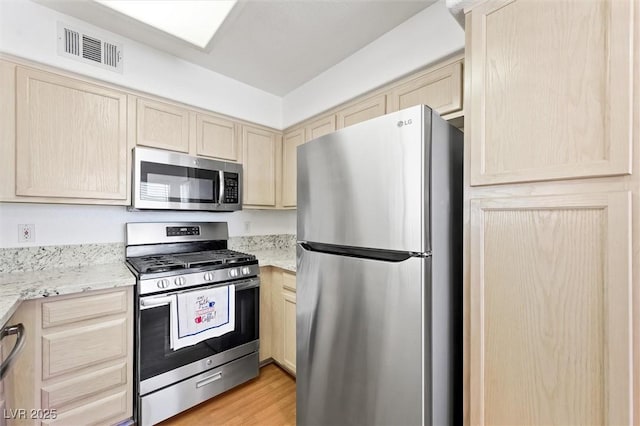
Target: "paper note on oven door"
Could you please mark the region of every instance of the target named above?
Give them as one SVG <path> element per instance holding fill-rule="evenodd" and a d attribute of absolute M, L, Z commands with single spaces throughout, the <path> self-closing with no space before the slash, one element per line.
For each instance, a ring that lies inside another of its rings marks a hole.
<path fill-rule="evenodd" d="M 233 285 L 214 288 L 180 293 L 176 297 L 176 303 L 172 303 L 171 337 L 172 349 L 175 350 L 196 344 L 204 340 L 221 336 L 235 330 L 235 289 Z"/>

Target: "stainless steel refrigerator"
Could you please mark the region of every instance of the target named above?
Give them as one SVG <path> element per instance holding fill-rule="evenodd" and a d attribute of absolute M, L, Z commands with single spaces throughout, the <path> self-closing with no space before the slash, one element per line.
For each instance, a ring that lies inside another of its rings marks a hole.
<path fill-rule="evenodd" d="M 462 423 L 462 220 L 463 134 L 426 106 L 417 106 L 367 121 L 319 138 L 299 147 L 297 151 L 297 233 L 297 422 L 301 425 L 446 425 Z"/>

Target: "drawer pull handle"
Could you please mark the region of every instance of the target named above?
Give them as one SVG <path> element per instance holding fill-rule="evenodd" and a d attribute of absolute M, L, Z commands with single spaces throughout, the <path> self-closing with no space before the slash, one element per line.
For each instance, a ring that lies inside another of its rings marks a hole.
<path fill-rule="evenodd" d="M 214 382 L 222 378 L 222 372 L 218 372 L 196 383 L 196 388 L 199 388 L 205 386 Z"/>

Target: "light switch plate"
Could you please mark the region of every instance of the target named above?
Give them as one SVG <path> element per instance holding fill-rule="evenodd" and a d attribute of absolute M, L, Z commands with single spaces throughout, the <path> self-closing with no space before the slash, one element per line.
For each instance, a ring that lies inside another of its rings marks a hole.
<path fill-rule="evenodd" d="M 35 224 L 18 224 L 18 241 L 24 243 L 35 242 Z"/>

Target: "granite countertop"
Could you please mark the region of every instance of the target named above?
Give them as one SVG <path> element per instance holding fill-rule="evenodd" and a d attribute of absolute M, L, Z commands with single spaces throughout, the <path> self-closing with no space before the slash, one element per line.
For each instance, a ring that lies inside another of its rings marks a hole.
<path fill-rule="evenodd" d="M 71 294 L 95 290 L 135 285 L 135 278 L 123 262 L 104 264 L 80 266 L 69 268 L 53 268 L 35 271 L 25 272 L 6 273 L 0 274 L 0 326 L 4 325 L 17 309 L 21 301 L 43 297 Z"/>
<path fill-rule="evenodd" d="M 255 255 L 258 259 L 260 267 L 271 266 L 277 267 L 292 272 L 296 273 L 296 251 L 294 246 L 293 248 L 281 249 L 248 250 L 249 253 Z"/>

